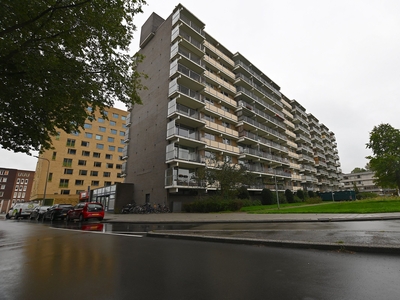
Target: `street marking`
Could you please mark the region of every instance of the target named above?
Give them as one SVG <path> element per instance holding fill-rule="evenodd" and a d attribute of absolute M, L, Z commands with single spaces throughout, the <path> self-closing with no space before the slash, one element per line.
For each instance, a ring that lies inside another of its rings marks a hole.
<path fill-rule="evenodd" d="M 143 237 L 142 235 L 124 234 L 118 233 L 94 231 L 87 231 L 75 229 L 69 229 L 53 227 L 48 227 L 51 229 L 61 230 L 68 231 L 79 232 L 86 233 L 90 233 L 103 234 L 108 235 L 125 236 L 134 237 L 138 238 L 142 238 Z"/>

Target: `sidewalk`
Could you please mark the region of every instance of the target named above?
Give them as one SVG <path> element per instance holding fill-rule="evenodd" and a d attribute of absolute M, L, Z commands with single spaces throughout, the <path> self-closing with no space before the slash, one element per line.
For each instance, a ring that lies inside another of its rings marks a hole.
<path fill-rule="evenodd" d="M 394 221 L 399 223 L 397 229 L 388 231 L 374 230 L 328 230 L 324 229 L 318 230 L 275 230 L 265 229 L 249 230 L 243 229 L 225 230 L 157 230 L 146 233 L 151 237 L 161 237 L 231 243 L 297 248 L 318 249 L 340 251 L 389 253 L 400 254 L 400 213 L 368 214 L 258 214 L 236 213 L 210 213 L 206 214 L 194 213 L 171 213 L 169 214 L 106 214 L 104 222 L 149 223 L 169 224 L 186 223 L 198 224 L 217 223 L 258 223 L 262 224 L 275 223 L 320 222 L 322 229 L 324 222 L 330 222 Z"/>

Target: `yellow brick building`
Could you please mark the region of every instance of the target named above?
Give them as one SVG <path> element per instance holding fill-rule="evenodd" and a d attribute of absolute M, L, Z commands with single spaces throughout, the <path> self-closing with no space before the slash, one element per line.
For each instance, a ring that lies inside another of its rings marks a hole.
<path fill-rule="evenodd" d="M 103 118 L 99 112 L 96 112 L 96 120 L 92 121 L 88 120 L 85 124 L 85 128 L 79 132 L 68 134 L 61 130 L 53 140 L 53 145 L 54 149 L 48 150 L 41 154 L 36 167 L 36 171 L 31 194 L 31 200 L 39 199 L 43 199 L 45 193 L 46 204 L 61 203 L 77 203 L 81 192 L 104 186 L 108 186 L 118 182 L 123 182 L 123 178 L 121 178 L 122 158 L 125 138 L 126 122 L 128 112 L 115 108 L 106 109 L 107 119 Z"/>

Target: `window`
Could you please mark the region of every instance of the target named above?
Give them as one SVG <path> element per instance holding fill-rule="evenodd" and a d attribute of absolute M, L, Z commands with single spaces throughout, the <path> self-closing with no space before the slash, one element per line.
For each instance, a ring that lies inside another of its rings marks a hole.
<path fill-rule="evenodd" d="M 67 151 L 68 154 L 75 155 L 76 153 L 76 149 L 70 149 L 70 147 Z"/>
<path fill-rule="evenodd" d="M 113 129 L 110 130 L 111 134 L 117 134 L 117 130 Z"/>
<path fill-rule="evenodd" d="M 25 184 L 28 184 L 28 179 L 25 179 Z"/>
<path fill-rule="evenodd" d="M 72 159 L 66 158 L 64 158 L 63 162 L 63 166 L 66 167 L 71 167 L 72 165 Z"/>
<path fill-rule="evenodd" d="M 96 146 L 97 149 L 104 149 L 104 144 L 97 143 Z"/>
<path fill-rule="evenodd" d="M 92 128 L 92 124 L 85 123 L 84 126 L 85 129 L 91 129 Z"/>
<path fill-rule="evenodd" d="M 112 184 L 112 182 L 110 181 L 104 181 L 104 186 L 111 186 Z"/>
<path fill-rule="evenodd" d="M 109 137 L 108 136 L 107 141 L 113 143 L 114 142 L 114 138 L 113 137 Z"/>
<path fill-rule="evenodd" d="M 108 148 L 109 151 L 115 151 L 115 146 L 113 146 L 109 145 Z"/>
<path fill-rule="evenodd" d="M 88 138 L 92 138 L 93 136 L 93 134 L 88 132 L 85 132 L 85 137 Z"/>
<path fill-rule="evenodd" d="M 81 144 L 81 146 L 85 147 L 89 147 L 89 142 L 86 141 L 82 141 Z"/>
<path fill-rule="evenodd" d="M 75 136 L 79 136 L 79 132 L 77 131 L 73 131 L 75 132 L 70 133 Z"/>
<path fill-rule="evenodd" d="M 18 185 L 20 182 L 20 178 L 18 178 L 16 182 Z"/>
<path fill-rule="evenodd" d="M 115 126 L 116 124 L 116 122 L 114 121 L 110 121 L 110 126 Z"/>
<path fill-rule="evenodd" d="M 73 169 L 64 169 L 64 174 L 72 175 L 73 173 Z"/>
<path fill-rule="evenodd" d="M 103 172 L 103 177 L 110 177 L 111 175 L 111 173 L 109 172 Z"/>
<path fill-rule="evenodd" d="M 97 152 L 93 152 L 93 157 L 98 158 L 100 158 L 101 154 Z"/>
<path fill-rule="evenodd" d="M 60 179 L 59 186 L 60 187 L 68 187 L 69 181 L 69 179 Z"/>
<path fill-rule="evenodd" d="M 102 140 L 103 136 L 101 135 L 96 134 L 95 137 L 96 140 Z"/>
<path fill-rule="evenodd" d="M 125 131 L 120 131 L 120 135 L 119 133 L 120 136 L 125 136 Z"/>
<path fill-rule="evenodd" d="M 230 109 L 225 106 L 221 106 L 221 109 L 226 112 L 230 112 Z"/>
<path fill-rule="evenodd" d="M 222 122 L 222 125 L 227 128 L 230 128 L 230 124 L 226 122 Z"/>
<path fill-rule="evenodd" d="M 90 176 L 98 176 L 98 171 L 90 171 Z"/>
<path fill-rule="evenodd" d="M 101 162 L 94 162 L 94 167 L 101 167 Z"/>
<path fill-rule="evenodd" d="M 48 180 L 48 182 L 51 182 L 52 181 L 53 173 L 49 173 Z"/>
<path fill-rule="evenodd" d="M 6 186 L 4 185 L 0 185 L 0 189 L 4 190 Z"/>
<path fill-rule="evenodd" d="M 92 181 L 91 184 L 93 186 L 99 186 L 99 181 Z"/>
<path fill-rule="evenodd" d="M 204 137 L 207 139 L 214 141 L 215 141 L 215 135 L 207 133 L 204 133 Z"/>
<path fill-rule="evenodd" d="M 118 148 L 118 152 L 123 152 L 123 149 L 125 148 L 119 147 Z"/>
<path fill-rule="evenodd" d="M 204 117 L 204 119 L 211 122 L 215 122 L 215 118 L 212 116 L 205 114 Z"/>
<path fill-rule="evenodd" d="M 52 160 L 55 160 L 56 158 L 57 152 L 53 152 L 52 156 Z"/>
<path fill-rule="evenodd" d="M 121 116 L 121 120 L 125 121 L 126 119 L 126 117 L 125 116 Z"/>
<path fill-rule="evenodd" d="M 57 132 L 56 139 L 57 140 L 61 139 L 60 138 L 60 132 Z"/>
<path fill-rule="evenodd" d="M 107 170 L 109 168 L 113 168 L 113 163 L 107 163 L 106 166 Z"/>
<path fill-rule="evenodd" d="M 101 126 L 99 126 L 99 131 L 102 132 L 106 132 L 106 128 Z"/>
<path fill-rule="evenodd" d="M 90 151 L 84 151 L 83 149 L 82 154 L 82 156 L 90 156 Z"/>
<path fill-rule="evenodd" d="M 223 138 L 223 143 L 227 145 L 231 145 L 231 140 L 227 139 L 228 138 Z"/>
<path fill-rule="evenodd" d="M 96 120 L 100 123 L 104 123 L 104 119 L 103 118 L 99 118 Z"/>
<path fill-rule="evenodd" d="M 5 176 L 2 181 L 5 182 L 7 182 L 7 178 Z M 1 180 L 0 179 L 0 181 L 1 181 Z"/>
<path fill-rule="evenodd" d="M 90 113 L 91 112 L 93 111 L 92 107 L 88 107 L 87 109 Z"/>
<path fill-rule="evenodd" d="M 118 119 L 119 118 L 119 114 L 115 113 L 112 114 L 113 118 L 117 118 Z"/>
<path fill-rule="evenodd" d="M 84 184 L 84 180 L 75 180 L 75 185 L 76 185 L 80 186 Z"/>
<path fill-rule="evenodd" d="M 87 170 L 79 170 L 79 175 L 86 176 L 87 174 Z"/>
<path fill-rule="evenodd" d="M 87 165 L 86 164 L 86 160 L 78 160 L 78 165 L 83 166 Z"/>
<path fill-rule="evenodd" d="M 212 105 L 214 105 L 214 104 L 213 100 L 209 99 L 210 98 L 205 98 L 205 103 Z"/>
<path fill-rule="evenodd" d="M 122 138 L 120 141 L 121 144 L 125 144 L 125 142 Z"/>
<path fill-rule="evenodd" d="M 112 159 L 113 157 L 113 155 L 111 154 L 106 154 L 105 157 L 107 159 Z"/>
<path fill-rule="evenodd" d="M 75 139 L 69 139 L 68 137 L 66 145 L 69 147 L 75 147 Z"/>
<path fill-rule="evenodd" d="M 70 190 L 61 190 L 60 194 L 67 195 L 71 194 L 70 193 Z"/>
<path fill-rule="evenodd" d="M 4 192 L 0 192 L 0 197 L 3 197 L 4 196 Z"/>
<path fill-rule="evenodd" d="M 116 169 L 122 169 L 122 164 L 116 164 Z"/>

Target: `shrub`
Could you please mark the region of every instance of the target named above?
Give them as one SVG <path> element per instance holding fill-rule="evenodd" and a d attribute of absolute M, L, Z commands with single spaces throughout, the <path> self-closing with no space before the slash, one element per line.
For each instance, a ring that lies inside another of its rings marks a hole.
<path fill-rule="evenodd" d="M 283 203 L 281 204 L 287 203 L 287 199 L 286 198 L 285 193 L 281 192 L 278 192 L 279 203 Z"/>
<path fill-rule="evenodd" d="M 271 191 L 271 190 L 264 188 L 261 193 L 261 201 L 262 205 L 270 205 L 274 204 L 273 195 Z"/>
<path fill-rule="evenodd" d="M 288 203 L 294 203 L 294 196 L 291 190 L 287 189 L 285 191 L 285 196 Z"/>
<path fill-rule="evenodd" d="M 190 213 L 206 213 L 210 212 L 233 211 L 239 211 L 242 207 L 246 206 L 250 206 L 261 205 L 261 201 L 252 201 L 248 199 L 242 200 L 243 199 L 227 200 L 216 200 L 220 197 L 214 197 L 210 199 L 195 201 L 190 203 L 186 203 L 182 206 L 184 211 Z"/>
<path fill-rule="evenodd" d="M 304 197 L 305 198 L 303 190 L 301 190 L 301 189 L 297 191 L 296 194 L 302 201 L 304 201 Z"/>
<path fill-rule="evenodd" d="M 240 199 L 250 199 L 250 197 L 249 193 L 247 189 L 247 187 L 243 186 L 241 186 L 238 190 L 237 197 Z"/>
<path fill-rule="evenodd" d="M 306 203 L 311 204 L 315 204 L 323 202 L 321 201 L 323 200 L 319 197 L 311 197 L 307 199 L 306 202 Z"/>
<path fill-rule="evenodd" d="M 315 193 L 312 191 L 308 191 L 308 194 L 309 198 L 314 198 L 315 197 Z"/>

